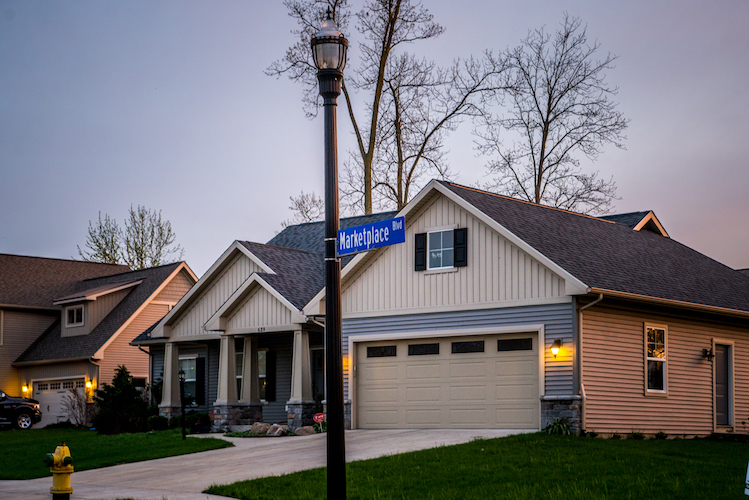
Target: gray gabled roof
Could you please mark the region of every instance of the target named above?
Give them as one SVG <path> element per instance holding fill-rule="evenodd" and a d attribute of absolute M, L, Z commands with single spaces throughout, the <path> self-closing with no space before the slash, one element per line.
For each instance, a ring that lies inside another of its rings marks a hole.
<path fill-rule="evenodd" d="M 600 218 L 614 222 L 619 224 L 623 224 L 633 229 L 651 212 L 649 211 L 640 211 L 636 212 L 633 212 L 600 216 Z"/>
<path fill-rule="evenodd" d="M 749 277 L 718 262 L 672 239 L 650 231 L 634 231 L 627 225 L 522 201 L 443 181 L 444 186 L 511 232 L 578 279 L 589 287 L 694 304 L 749 312 Z"/>
<path fill-rule="evenodd" d="M 182 262 L 152 268 L 117 274 L 110 276 L 79 281 L 76 285 L 76 292 L 97 288 L 116 283 L 123 283 L 142 280 L 140 284 L 133 287 L 121 301 L 89 334 L 69 337 L 61 337 L 61 323 L 59 319 L 44 332 L 29 348 L 16 359 L 15 363 L 31 363 L 55 360 L 66 360 L 91 358 L 177 268 Z"/>
<path fill-rule="evenodd" d="M 105 264 L 72 260 L 25 256 L 5 254 L 0 254 L 0 305 L 12 305 L 24 307 L 57 308 L 52 303 L 59 298 L 74 293 L 80 280 L 116 274 L 131 270 L 127 266 L 114 264 Z"/>

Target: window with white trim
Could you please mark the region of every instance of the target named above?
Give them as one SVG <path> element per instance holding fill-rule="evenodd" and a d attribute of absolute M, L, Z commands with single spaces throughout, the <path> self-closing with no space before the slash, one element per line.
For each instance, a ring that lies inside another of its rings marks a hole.
<path fill-rule="evenodd" d="M 84 316 L 83 305 L 79 305 L 77 306 L 71 306 L 66 308 L 66 327 L 76 327 L 84 325 Z"/>
<path fill-rule="evenodd" d="M 451 228 L 451 230 L 432 232 L 428 233 L 428 256 L 427 269 L 441 269 L 454 267 L 454 240 L 453 236 L 454 232 Z"/>
<path fill-rule="evenodd" d="M 645 325 L 645 378 L 646 392 L 651 393 L 667 393 L 667 327 Z"/>

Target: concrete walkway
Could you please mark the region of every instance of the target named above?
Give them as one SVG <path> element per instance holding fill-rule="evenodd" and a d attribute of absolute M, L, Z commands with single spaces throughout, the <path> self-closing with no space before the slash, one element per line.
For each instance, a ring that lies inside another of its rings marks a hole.
<path fill-rule="evenodd" d="M 188 500 L 221 499 L 226 498 L 199 493 L 213 484 L 226 484 L 248 479 L 289 473 L 326 466 L 326 442 L 324 434 L 281 438 L 227 438 L 215 433 L 209 437 L 221 437 L 234 443 L 235 447 L 79 472 L 72 474 L 73 499 L 106 499 L 129 498 L 153 500 Z M 479 438 L 494 438 L 530 431 L 518 430 L 362 430 L 346 431 L 346 462 L 466 442 Z M 0 481 L 0 496 L 3 500 L 50 499 L 51 477 L 22 481 Z M 76 450 L 70 450 L 74 458 Z"/>

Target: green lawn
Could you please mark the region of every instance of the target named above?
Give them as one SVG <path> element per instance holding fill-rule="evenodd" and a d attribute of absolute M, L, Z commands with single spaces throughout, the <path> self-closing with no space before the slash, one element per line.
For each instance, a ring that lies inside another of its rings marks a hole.
<path fill-rule="evenodd" d="M 108 436 L 100 435 L 94 431 L 79 429 L 33 429 L 25 431 L 10 430 L 0 431 L 0 442 L 4 451 L 0 454 L 0 479 L 31 479 L 50 475 L 49 468 L 42 463 L 42 458 L 48 453 L 54 452 L 57 445 L 64 441 L 70 449 L 74 467 L 76 471 L 91 469 L 119 464 L 191 453 L 233 446 L 228 441 L 212 438 L 187 438 L 183 442 L 180 429 L 150 433 L 124 434 Z"/>
<path fill-rule="evenodd" d="M 749 450 L 749 444 L 704 439 L 694 440 L 608 440 L 536 433 L 470 443 L 356 462 L 347 465 L 347 491 L 349 499 L 512 499 L 702 499 L 745 498 L 743 493 Z M 283 476 L 211 487 L 204 492 L 246 499 L 318 499 L 326 496 L 326 469 L 315 469 Z"/>

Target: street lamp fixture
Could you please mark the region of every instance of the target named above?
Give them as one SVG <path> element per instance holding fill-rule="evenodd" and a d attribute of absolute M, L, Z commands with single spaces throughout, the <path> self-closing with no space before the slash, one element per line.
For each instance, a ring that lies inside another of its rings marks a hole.
<path fill-rule="evenodd" d="M 181 413 L 181 419 L 182 439 L 184 440 L 186 439 L 185 418 L 185 399 L 184 395 L 185 377 L 185 373 L 183 369 L 180 369 L 178 373 L 179 379 L 180 391 Z"/>
<path fill-rule="evenodd" d="M 337 142 L 336 121 L 336 99 L 340 95 L 348 42 L 338 30 L 330 9 L 321 29 L 311 40 L 313 61 L 318 70 L 319 93 L 323 98 L 325 137 L 325 274 L 326 296 L 325 334 L 327 423 L 327 497 L 345 499 L 346 495 L 342 350 L 341 271 L 340 260 L 337 255 L 337 236 L 339 228 Z"/>

